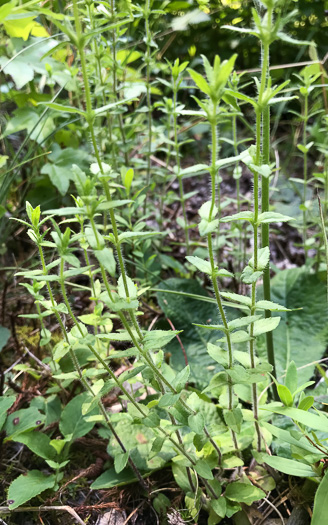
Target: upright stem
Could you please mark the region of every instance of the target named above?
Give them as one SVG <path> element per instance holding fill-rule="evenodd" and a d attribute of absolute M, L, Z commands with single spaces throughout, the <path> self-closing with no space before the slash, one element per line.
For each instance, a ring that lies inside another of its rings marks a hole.
<path fill-rule="evenodd" d="M 226 332 L 225 333 L 227 341 L 228 351 L 228 368 L 232 370 L 233 364 L 233 351 L 231 339 L 231 335 L 228 328 L 228 323 L 222 303 L 219 288 L 218 280 L 215 276 L 215 263 L 213 251 L 212 237 L 211 233 L 207 235 L 207 242 L 209 258 L 211 266 L 212 274 L 211 279 L 219 312 Z M 217 149 L 217 128 L 215 118 L 215 116 L 211 123 L 212 145 L 211 168 L 210 175 L 211 173 L 211 181 L 212 191 L 211 198 L 210 219 L 211 221 L 216 199 L 216 171 Z M 233 384 L 229 375 L 228 384 L 228 409 L 233 410 Z M 238 443 L 236 434 L 231 428 L 231 434 L 236 451 L 238 451 Z M 215 104 L 213 115 L 216 115 L 217 108 Z"/>
<path fill-rule="evenodd" d="M 270 108 L 267 103 L 263 108 L 262 113 L 262 158 L 263 164 L 270 165 Z M 269 212 L 269 192 L 270 178 L 262 176 L 261 185 L 262 194 L 261 199 L 261 204 L 262 212 Z M 266 333 L 266 344 L 268 361 L 273 368 L 272 373 L 275 378 L 276 376 L 275 359 L 274 350 L 273 333 L 270 331 Z M 269 44 L 264 44 L 261 83 L 262 81 L 266 87 L 269 76 Z M 263 292 L 265 300 L 270 301 L 271 297 L 270 268 L 269 263 L 264 270 L 263 275 Z M 262 223 L 261 228 L 261 248 L 270 247 L 269 230 L 269 223 Z M 276 400 L 280 400 L 274 383 L 272 391 L 273 396 Z M 272 11 L 268 10 L 268 23 L 271 27 L 272 17 Z M 271 310 L 265 310 L 265 318 L 271 318 Z"/>
<path fill-rule="evenodd" d="M 117 87 L 117 71 L 116 48 L 116 28 L 114 28 L 112 32 L 112 57 L 113 61 L 112 65 L 113 85 L 113 93 L 116 100 L 118 100 Z M 123 148 L 123 153 L 126 166 L 130 165 L 129 164 L 129 160 L 128 153 L 126 147 L 126 142 L 124 129 L 123 118 L 121 113 L 119 113 L 118 118 L 119 125 L 122 142 Z M 115 20 L 115 0 L 111 0 L 110 4 L 111 8 L 112 22 L 113 24 Z"/>
<path fill-rule="evenodd" d="M 306 244 L 307 232 L 307 213 L 305 207 L 306 206 L 307 188 L 308 165 L 307 160 L 308 155 L 306 150 L 304 150 L 303 157 L 303 179 L 304 179 L 303 183 L 304 187 L 303 192 L 303 207 L 304 205 L 303 214 L 303 245 L 304 249 L 305 261 L 307 258 Z M 307 133 L 308 111 L 308 92 L 304 96 L 303 124 L 303 145 L 306 149 L 307 139 Z"/>
<path fill-rule="evenodd" d="M 174 135 L 175 153 L 175 157 L 177 171 L 177 175 L 179 183 L 179 188 L 180 198 L 182 209 L 184 221 L 184 225 L 186 245 L 186 251 L 188 256 L 189 252 L 189 232 L 186 212 L 184 192 L 182 177 L 180 174 L 181 169 L 178 136 L 177 108 L 178 79 L 174 80 L 173 93 L 173 113 Z"/>
<path fill-rule="evenodd" d="M 232 120 L 232 130 L 233 136 L 234 152 L 235 156 L 238 156 L 238 150 L 237 127 L 237 117 L 234 113 Z M 239 213 L 241 209 L 240 188 L 240 178 L 239 173 L 240 165 L 238 161 L 235 167 L 237 171 L 236 187 L 237 203 L 237 212 Z M 242 260 L 242 226 L 238 224 L 239 238 L 238 242 L 239 260 L 239 271 L 241 270 Z"/>
<path fill-rule="evenodd" d="M 145 59 L 146 63 L 146 80 L 147 98 L 148 114 L 147 112 L 148 120 L 148 143 L 147 166 L 147 175 L 146 179 L 147 187 L 148 189 L 150 184 L 151 166 L 152 137 L 152 119 L 151 96 L 151 87 L 150 83 L 151 65 L 151 46 L 150 48 L 151 40 L 150 26 L 149 21 L 151 8 L 150 7 L 150 0 L 146 0 L 145 19 L 146 43 L 146 55 Z"/>

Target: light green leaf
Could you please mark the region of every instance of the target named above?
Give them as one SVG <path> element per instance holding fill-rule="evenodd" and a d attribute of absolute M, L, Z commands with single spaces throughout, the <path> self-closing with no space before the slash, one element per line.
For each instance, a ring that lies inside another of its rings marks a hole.
<path fill-rule="evenodd" d="M 112 248 L 104 247 L 103 249 L 99 250 L 94 250 L 94 253 L 96 257 L 99 262 L 107 271 L 112 277 L 114 277 L 116 272 L 116 261 L 113 252 Z"/>
<path fill-rule="evenodd" d="M 267 405 L 266 408 L 262 407 L 261 405 L 260 410 L 268 410 L 278 414 L 280 414 L 290 418 L 302 424 L 315 430 L 319 430 L 323 432 L 328 432 L 328 419 L 323 413 L 319 416 L 309 412 L 295 408 L 287 407 L 278 407 L 270 405 Z"/>
<path fill-rule="evenodd" d="M 265 319 L 261 319 L 255 322 L 254 325 L 253 335 L 256 337 L 261 334 L 269 332 L 275 330 L 279 324 L 281 318 L 279 317 L 273 317 Z"/>
<path fill-rule="evenodd" d="M 190 415 L 188 419 L 188 424 L 191 430 L 197 434 L 202 434 L 204 429 L 205 423 L 204 416 L 200 413 L 198 413 L 194 415 Z"/>
<path fill-rule="evenodd" d="M 279 213 L 273 212 L 263 212 L 265 213 L 261 213 L 258 217 L 258 224 L 270 223 L 279 222 L 285 222 L 290 221 L 295 219 L 289 216 L 283 215 Z"/>
<path fill-rule="evenodd" d="M 116 454 L 114 460 L 114 465 L 115 471 L 117 474 L 121 472 L 126 466 L 129 458 L 129 453 L 127 450 L 127 452 Z"/>
<path fill-rule="evenodd" d="M 251 484 L 249 484 L 238 482 L 231 482 L 227 487 L 225 493 L 225 497 L 232 501 L 235 501 L 239 503 L 244 503 L 250 506 L 254 502 L 259 500 L 265 497 L 265 492 Z"/>
<path fill-rule="evenodd" d="M 280 399 L 285 406 L 292 406 L 293 404 L 293 397 L 288 387 L 284 385 L 279 384 L 278 386 L 277 384 L 277 389 Z"/>
<path fill-rule="evenodd" d="M 298 383 L 297 373 L 297 369 L 294 361 L 291 361 L 287 369 L 286 375 L 285 384 L 293 395 L 295 391 L 296 391 Z"/>
<path fill-rule="evenodd" d="M 279 471 L 289 475 L 303 477 L 312 477 L 317 476 L 310 466 L 299 461 L 294 460 L 281 457 L 273 456 L 265 454 L 262 454 L 262 460 L 266 463 L 271 467 Z"/>
<path fill-rule="evenodd" d="M 146 333 L 143 340 L 145 350 L 150 350 L 162 348 L 166 346 L 179 332 L 175 331 L 153 330 Z"/>
<path fill-rule="evenodd" d="M 313 512 L 311 523 L 311 525 L 328 525 L 328 515 L 327 511 L 328 499 L 328 472 L 326 471 L 324 476 L 320 483 L 315 496 Z"/>
<path fill-rule="evenodd" d="M 200 272 L 210 275 L 212 274 L 212 270 L 211 263 L 200 258 L 196 256 L 188 256 L 185 258 L 189 261 L 188 262 L 195 266 Z"/>
<path fill-rule="evenodd" d="M 201 459 L 200 461 L 199 459 L 194 467 L 196 471 L 199 475 L 205 479 L 209 480 L 213 480 L 214 478 L 210 467 L 206 460 Z"/>
<path fill-rule="evenodd" d="M 322 281 L 315 275 L 302 268 L 280 271 L 271 281 L 271 298 L 273 302 L 284 306 L 290 310 L 280 313 L 281 319 L 278 327 L 274 330 L 273 335 L 278 379 L 284 373 L 293 359 L 298 369 L 298 378 L 299 384 L 304 383 L 312 377 L 314 369 L 314 365 L 303 367 L 309 364 L 309 348 L 311 348 L 311 362 L 322 358 L 326 349 L 326 333 L 327 319 L 323 314 L 326 310 L 326 288 Z M 265 336 L 260 336 L 257 340 L 258 354 L 264 358 L 266 354 L 266 345 Z M 260 300 L 257 304 L 266 305 Z"/>

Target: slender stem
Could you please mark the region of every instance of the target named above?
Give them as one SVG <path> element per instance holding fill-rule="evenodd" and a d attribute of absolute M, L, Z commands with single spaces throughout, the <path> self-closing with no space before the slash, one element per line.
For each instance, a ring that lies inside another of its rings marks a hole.
<path fill-rule="evenodd" d="M 305 261 L 307 258 L 306 242 L 307 236 L 307 212 L 305 206 L 306 206 L 307 188 L 308 164 L 308 157 L 307 152 L 308 151 L 304 150 L 303 157 L 303 183 L 304 187 L 303 192 L 303 207 L 304 205 L 303 214 L 303 241 Z M 308 93 L 306 93 L 304 97 L 303 122 L 303 145 L 306 149 L 307 139 L 307 133 L 308 111 Z"/>
<path fill-rule="evenodd" d="M 270 106 L 266 103 L 262 110 L 262 158 L 263 164 L 270 165 Z M 261 212 L 269 212 L 269 192 L 270 178 L 262 176 L 261 183 Z M 276 373 L 274 349 L 273 335 L 272 331 L 266 332 L 266 344 L 268 361 L 273 368 L 272 373 L 276 379 Z M 270 51 L 268 43 L 263 43 L 263 57 L 261 81 L 266 87 L 269 77 L 269 55 Z M 263 275 L 263 294 L 265 300 L 270 301 L 271 297 L 270 268 L 269 263 L 264 270 Z M 270 247 L 269 228 L 269 223 L 262 223 L 261 228 L 261 248 Z M 279 400 L 275 382 L 273 384 L 272 391 L 274 399 Z M 268 23 L 271 29 L 272 19 L 272 10 L 268 9 Z M 265 310 L 265 318 L 271 318 L 271 310 Z M 263 102 L 259 98 L 259 103 Z"/>
<path fill-rule="evenodd" d="M 173 120 L 174 130 L 175 158 L 177 173 L 179 184 L 179 188 L 180 198 L 182 209 L 184 221 L 184 226 L 186 246 L 186 252 L 188 256 L 190 248 L 189 239 L 189 232 L 186 212 L 184 192 L 182 176 L 180 174 L 181 169 L 180 158 L 179 144 L 178 137 L 178 131 L 177 98 L 179 77 L 176 79 L 174 79 L 173 86 Z"/>
<path fill-rule="evenodd" d="M 146 4 L 144 13 L 145 21 L 146 47 L 146 53 L 145 57 L 146 67 L 146 90 L 147 107 L 148 111 L 147 115 L 148 125 L 148 141 L 147 164 L 147 172 L 146 176 L 147 194 L 149 189 L 151 174 L 151 163 L 152 141 L 152 117 L 151 94 L 151 86 L 150 82 L 151 66 L 151 38 L 150 25 L 149 20 L 151 11 L 150 0 L 146 0 Z M 146 211 L 146 198 L 145 200 L 144 211 Z"/>
<path fill-rule="evenodd" d="M 225 334 L 227 339 L 228 353 L 228 367 L 230 370 L 233 366 L 233 353 L 231 339 L 231 335 L 228 327 L 228 323 L 222 303 L 217 277 L 215 275 L 215 264 L 212 241 L 212 234 L 207 234 L 207 244 L 210 263 L 212 272 L 211 279 L 219 312 L 224 326 L 226 330 Z M 217 135 L 216 116 L 217 106 L 214 104 L 213 113 L 213 118 L 211 122 L 212 146 L 211 166 L 210 170 L 212 191 L 211 198 L 210 219 L 211 221 L 216 199 L 216 171 L 217 149 Z M 228 386 L 228 409 L 233 410 L 233 384 L 229 375 Z M 238 444 L 235 432 L 231 428 L 231 433 L 234 445 L 238 452 Z"/>

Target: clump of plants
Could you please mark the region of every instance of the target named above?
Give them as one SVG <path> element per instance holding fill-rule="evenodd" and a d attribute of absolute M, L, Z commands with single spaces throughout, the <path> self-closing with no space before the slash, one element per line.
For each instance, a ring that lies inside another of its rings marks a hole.
<path fill-rule="evenodd" d="M 299 497 L 304 499 L 306 482 L 317 488 L 311 524 L 324 524 L 328 423 L 324 406 L 313 390 L 315 365 L 324 355 L 327 340 L 326 319 L 327 240 L 326 236 L 327 184 L 327 154 L 324 142 L 317 139 L 322 173 L 314 175 L 321 197 L 315 239 L 318 258 L 317 267 L 278 271 L 273 279 L 270 269 L 272 240 L 278 238 L 277 229 L 288 228 L 301 238 L 305 259 L 308 254 L 308 224 L 307 189 L 313 180 L 308 178 L 308 155 L 313 145 L 307 138 L 309 120 L 316 115 L 308 112 L 308 96 L 321 74 L 306 68 L 301 75 L 303 141 L 297 148 L 303 153 L 303 186 L 296 218 L 272 198 L 278 168 L 272 148 L 271 112 L 299 100 L 288 80 L 275 81 L 270 70 L 270 45 L 276 42 L 305 47 L 309 42 L 295 40 L 284 28 L 299 15 L 279 0 L 255 1 L 252 28 L 229 26 L 225 28 L 256 38 L 261 54 L 260 74 L 247 83 L 235 71 L 238 55 L 222 60 L 217 54 L 213 60 L 163 62 L 157 54 L 153 25 L 164 13 L 147 0 L 144 5 L 87 2 L 83 5 L 74 0 L 67 14 L 41 7 L 39 13 L 58 29 L 63 39 L 45 53 L 46 58 L 62 53 L 72 58 L 67 82 L 57 92 L 49 79 L 49 93 L 38 101 L 62 134 L 40 172 L 48 175 L 64 198 L 60 206 L 41 207 L 26 200 L 26 218 L 15 218 L 25 228 L 39 262 L 15 273 L 34 300 L 35 311 L 24 316 L 33 320 L 40 334 L 38 365 L 43 371 L 23 367 L 35 379 L 46 378 L 43 393 L 19 410 L 12 386 L 1 399 L 1 425 L 5 442 L 25 445 L 32 453 L 38 468 L 27 469 L 9 484 L 7 496 L 9 511 L 14 511 L 34 498 L 55 500 L 66 485 L 75 442 L 88 434 L 106 441 L 109 458 L 90 486 L 95 491 L 136 482 L 163 524 L 174 514 L 196 523 L 205 518 L 209 525 L 247 519 L 247 508 L 267 500 L 278 484 L 275 472 L 299 479 Z M 202 123 L 210 155 L 186 168 L 183 155 L 189 141 L 185 135 L 189 117 Z M 173 504 L 166 487 L 153 488 L 149 480 L 158 469 L 169 469 L 182 496 L 179 505 Z M 196 177 L 210 189 L 193 222 L 188 215 L 188 204 L 197 192 L 186 191 L 187 182 Z M 222 187 L 224 171 L 233 170 L 237 199 L 226 202 Z M 43 27 L 13 2 L 3 12 L 5 23 L 17 15 L 31 19 L 35 32 Z M 170 239 L 180 227 L 183 233 L 179 246 L 182 261 L 168 254 Z M 165 207 L 177 203 L 182 214 L 166 230 Z M 86 155 L 70 157 L 72 136 L 82 137 Z M 128 35 L 134 26 L 144 26 L 142 49 Z M 250 176 L 251 198 L 242 195 L 242 175 Z M 119 406 L 116 412 L 109 410 L 105 400 L 115 391 Z M 76 298 L 81 290 L 87 298 L 83 313 L 76 310 Z M 320 395 L 326 400 L 326 371 L 317 365 L 322 378 Z M 50 80 L 56 77 L 51 57 L 47 69 Z M 231 139 L 219 136 L 228 121 Z M 312 361 L 306 356 L 310 345 L 317 346 Z M 145 315 L 147 308 L 157 315 L 151 322 Z M 177 197 L 170 198 L 169 187 L 177 186 Z M 158 319 L 158 304 L 166 319 Z M 252 125 L 246 129 L 244 111 Z M 153 96 L 160 96 L 168 95 L 154 104 Z M 225 145 L 231 146 L 231 156 L 225 154 Z"/>

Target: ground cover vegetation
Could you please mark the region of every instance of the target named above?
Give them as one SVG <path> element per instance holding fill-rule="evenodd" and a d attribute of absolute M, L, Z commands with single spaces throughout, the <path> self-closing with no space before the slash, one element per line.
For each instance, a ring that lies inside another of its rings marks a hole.
<path fill-rule="evenodd" d="M 326 62 L 327 2 L 273 0 L 225 1 L 59 1 L 0 1 L 1 69 L 0 243 L 2 263 L 1 279 L 0 376 L 1 523 L 215 524 L 327 524 L 328 484 L 327 356 L 328 272 L 327 214 L 328 206 L 328 111 Z"/>

